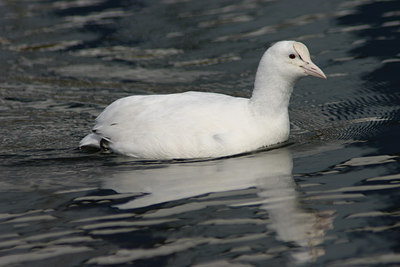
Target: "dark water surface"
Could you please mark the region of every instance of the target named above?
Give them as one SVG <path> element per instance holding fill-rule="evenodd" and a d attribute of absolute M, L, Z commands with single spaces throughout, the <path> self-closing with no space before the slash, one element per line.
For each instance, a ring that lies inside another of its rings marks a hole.
<path fill-rule="evenodd" d="M 119 0 L 83 0 L 67 1 L 26 0 L 0 2 L 0 115 L 0 266 L 97 266 L 101 265 L 168 266 L 365 266 L 400 265 L 400 141 L 400 67 L 400 1 L 320 1 L 316 0 L 298 1 L 209 1 L 171 0 L 151 1 Z M 108 104 L 118 98 L 133 94 L 170 93 L 190 90 L 218 92 L 239 96 L 249 96 L 258 62 L 268 44 L 283 39 L 295 39 L 306 43 L 317 63 L 329 77 L 325 80 L 305 78 L 296 86 L 291 103 L 292 135 L 288 146 L 231 158 L 196 162 L 145 162 L 115 155 L 89 154 L 76 149 L 78 142 L 90 129 L 97 114 Z"/>

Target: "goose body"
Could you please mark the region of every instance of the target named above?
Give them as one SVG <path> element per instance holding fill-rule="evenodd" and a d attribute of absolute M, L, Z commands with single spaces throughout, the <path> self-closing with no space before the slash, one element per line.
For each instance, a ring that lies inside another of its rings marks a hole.
<path fill-rule="evenodd" d="M 326 78 L 322 71 L 312 63 L 307 49 L 302 43 L 291 41 L 281 41 L 269 48 L 264 54 L 261 60 L 257 71 L 254 90 L 251 98 L 243 98 L 214 93 L 194 92 L 160 95 L 149 95 L 131 96 L 119 99 L 108 106 L 98 117 L 91 133 L 81 140 L 80 148 L 88 147 L 105 148 L 113 152 L 138 158 L 151 159 L 166 159 L 219 157 L 248 152 L 263 147 L 286 141 L 290 131 L 288 108 L 291 92 L 296 81 L 303 76 L 310 75 Z"/>

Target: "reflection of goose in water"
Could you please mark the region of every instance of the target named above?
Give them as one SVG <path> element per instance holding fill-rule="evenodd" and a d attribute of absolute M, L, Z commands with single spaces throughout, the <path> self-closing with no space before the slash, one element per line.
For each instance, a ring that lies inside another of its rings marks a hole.
<path fill-rule="evenodd" d="M 261 208 L 267 211 L 271 221 L 266 226 L 277 233 L 277 239 L 286 242 L 293 242 L 300 248 L 295 252 L 291 254 L 296 262 L 309 262 L 324 254 L 324 250 L 317 246 L 323 243 L 324 240 L 325 230 L 331 228 L 331 217 L 326 217 L 319 213 L 304 210 L 299 202 L 299 192 L 295 190 L 296 185 L 291 174 L 282 173 L 281 175 L 268 176 L 258 180 L 257 183 L 258 195 L 260 198 Z"/>
<path fill-rule="evenodd" d="M 121 209 L 139 208 L 181 199 L 193 197 L 216 192 L 224 192 L 252 188 L 257 188 L 259 199 L 251 203 L 236 203 L 240 206 L 253 205 L 259 205 L 268 212 L 269 220 L 265 222 L 268 228 L 277 233 L 277 239 L 286 242 L 293 242 L 300 249 L 292 256 L 299 262 L 306 262 L 316 258 L 323 253 L 322 248 L 316 247 L 323 242 L 325 226 L 320 226 L 322 221 L 317 214 L 303 210 L 298 202 L 298 194 L 295 189 L 296 185 L 292 177 L 292 156 L 289 150 L 285 148 L 281 148 L 250 155 L 219 160 L 177 164 L 162 165 L 158 168 L 137 169 L 118 173 L 111 178 L 104 180 L 103 188 L 112 189 L 120 193 L 149 193 L 117 207 Z"/>
<path fill-rule="evenodd" d="M 239 157 L 234 157 L 225 159 L 209 161 L 204 161 L 189 163 L 180 163 L 164 165 L 153 165 L 154 168 L 139 169 L 122 172 L 117 173 L 111 178 L 104 181 L 104 187 L 112 189 L 120 193 L 150 193 L 118 207 L 123 209 L 144 207 L 165 202 L 203 195 L 209 193 L 230 191 L 256 187 L 260 181 L 268 177 L 273 177 L 285 175 L 290 177 L 292 169 L 292 160 L 290 152 L 286 149 L 276 149 L 270 151 Z"/>

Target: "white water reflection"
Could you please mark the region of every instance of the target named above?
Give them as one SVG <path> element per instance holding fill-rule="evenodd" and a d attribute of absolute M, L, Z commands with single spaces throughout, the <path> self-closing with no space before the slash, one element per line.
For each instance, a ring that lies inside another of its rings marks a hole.
<path fill-rule="evenodd" d="M 161 165 L 150 168 L 119 172 L 103 181 L 103 188 L 112 189 L 120 193 L 147 193 L 145 195 L 123 204 L 116 206 L 121 209 L 131 209 L 151 206 L 157 204 L 219 192 L 224 192 L 256 188 L 258 199 L 234 200 L 236 203 L 227 203 L 233 206 L 244 206 L 257 205 L 268 212 L 269 218 L 263 221 L 267 228 L 275 232 L 279 241 L 292 243 L 299 248 L 292 253 L 293 259 L 297 262 L 306 262 L 314 260 L 325 252 L 319 246 L 324 240 L 325 230 L 331 227 L 332 216 L 323 216 L 312 211 L 305 211 L 299 202 L 299 194 L 296 190 L 296 185 L 293 179 L 292 172 L 293 163 L 290 149 L 282 148 L 246 156 L 210 161 Z M 117 255 L 107 256 L 107 262 L 112 257 L 118 257 Z M 155 212 L 163 216 L 163 212 Z"/>
<path fill-rule="evenodd" d="M 240 157 L 235 157 L 218 160 L 187 163 L 166 164 L 154 165 L 150 168 L 130 170 L 116 173 L 113 177 L 107 177 L 103 182 L 103 187 L 117 191 L 119 193 L 149 193 L 147 195 L 117 207 L 123 209 L 140 208 L 171 201 L 193 197 L 211 193 L 244 189 L 257 187 L 269 181 L 273 181 L 275 177 L 291 177 L 293 164 L 291 154 L 288 149 L 283 148 Z M 273 182 L 270 187 L 277 186 Z M 289 185 L 293 188 L 294 184 Z"/>

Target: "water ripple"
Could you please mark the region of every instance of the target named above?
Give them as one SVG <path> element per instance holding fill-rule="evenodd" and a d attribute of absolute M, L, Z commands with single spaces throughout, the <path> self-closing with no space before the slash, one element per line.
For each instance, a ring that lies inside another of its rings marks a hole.
<path fill-rule="evenodd" d="M 393 249 L 398 247 L 397 233 L 399 228 L 398 194 L 400 183 L 398 142 L 399 100 L 397 67 L 399 59 L 398 40 L 399 13 L 397 1 L 314 1 L 298 4 L 293 1 L 198 1 L 176 0 L 150 1 L 107 1 L 101 0 L 33 1 L 1 1 L 1 32 L 2 80 L 0 84 L 1 138 L 0 266 L 50 266 L 54 265 L 75 266 L 99 265 L 210 266 L 395 265 L 400 261 Z M 215 160 L 162 162 L 136 161 L 113 155 L 87 154 L 75 149 L 83 133 L 89 131 L 94 118 L 112 100 L 132 94 L 168 93 L 192 90 L 217 92 L 247 97 L 251 94 L 257 63 L 267 43 L 282 39 L 305 40 L 318 65 L 328 74 L 328 80 L 304 79 L 296 85 L 291 102 L 292 136 L 286 147 Z"/>

